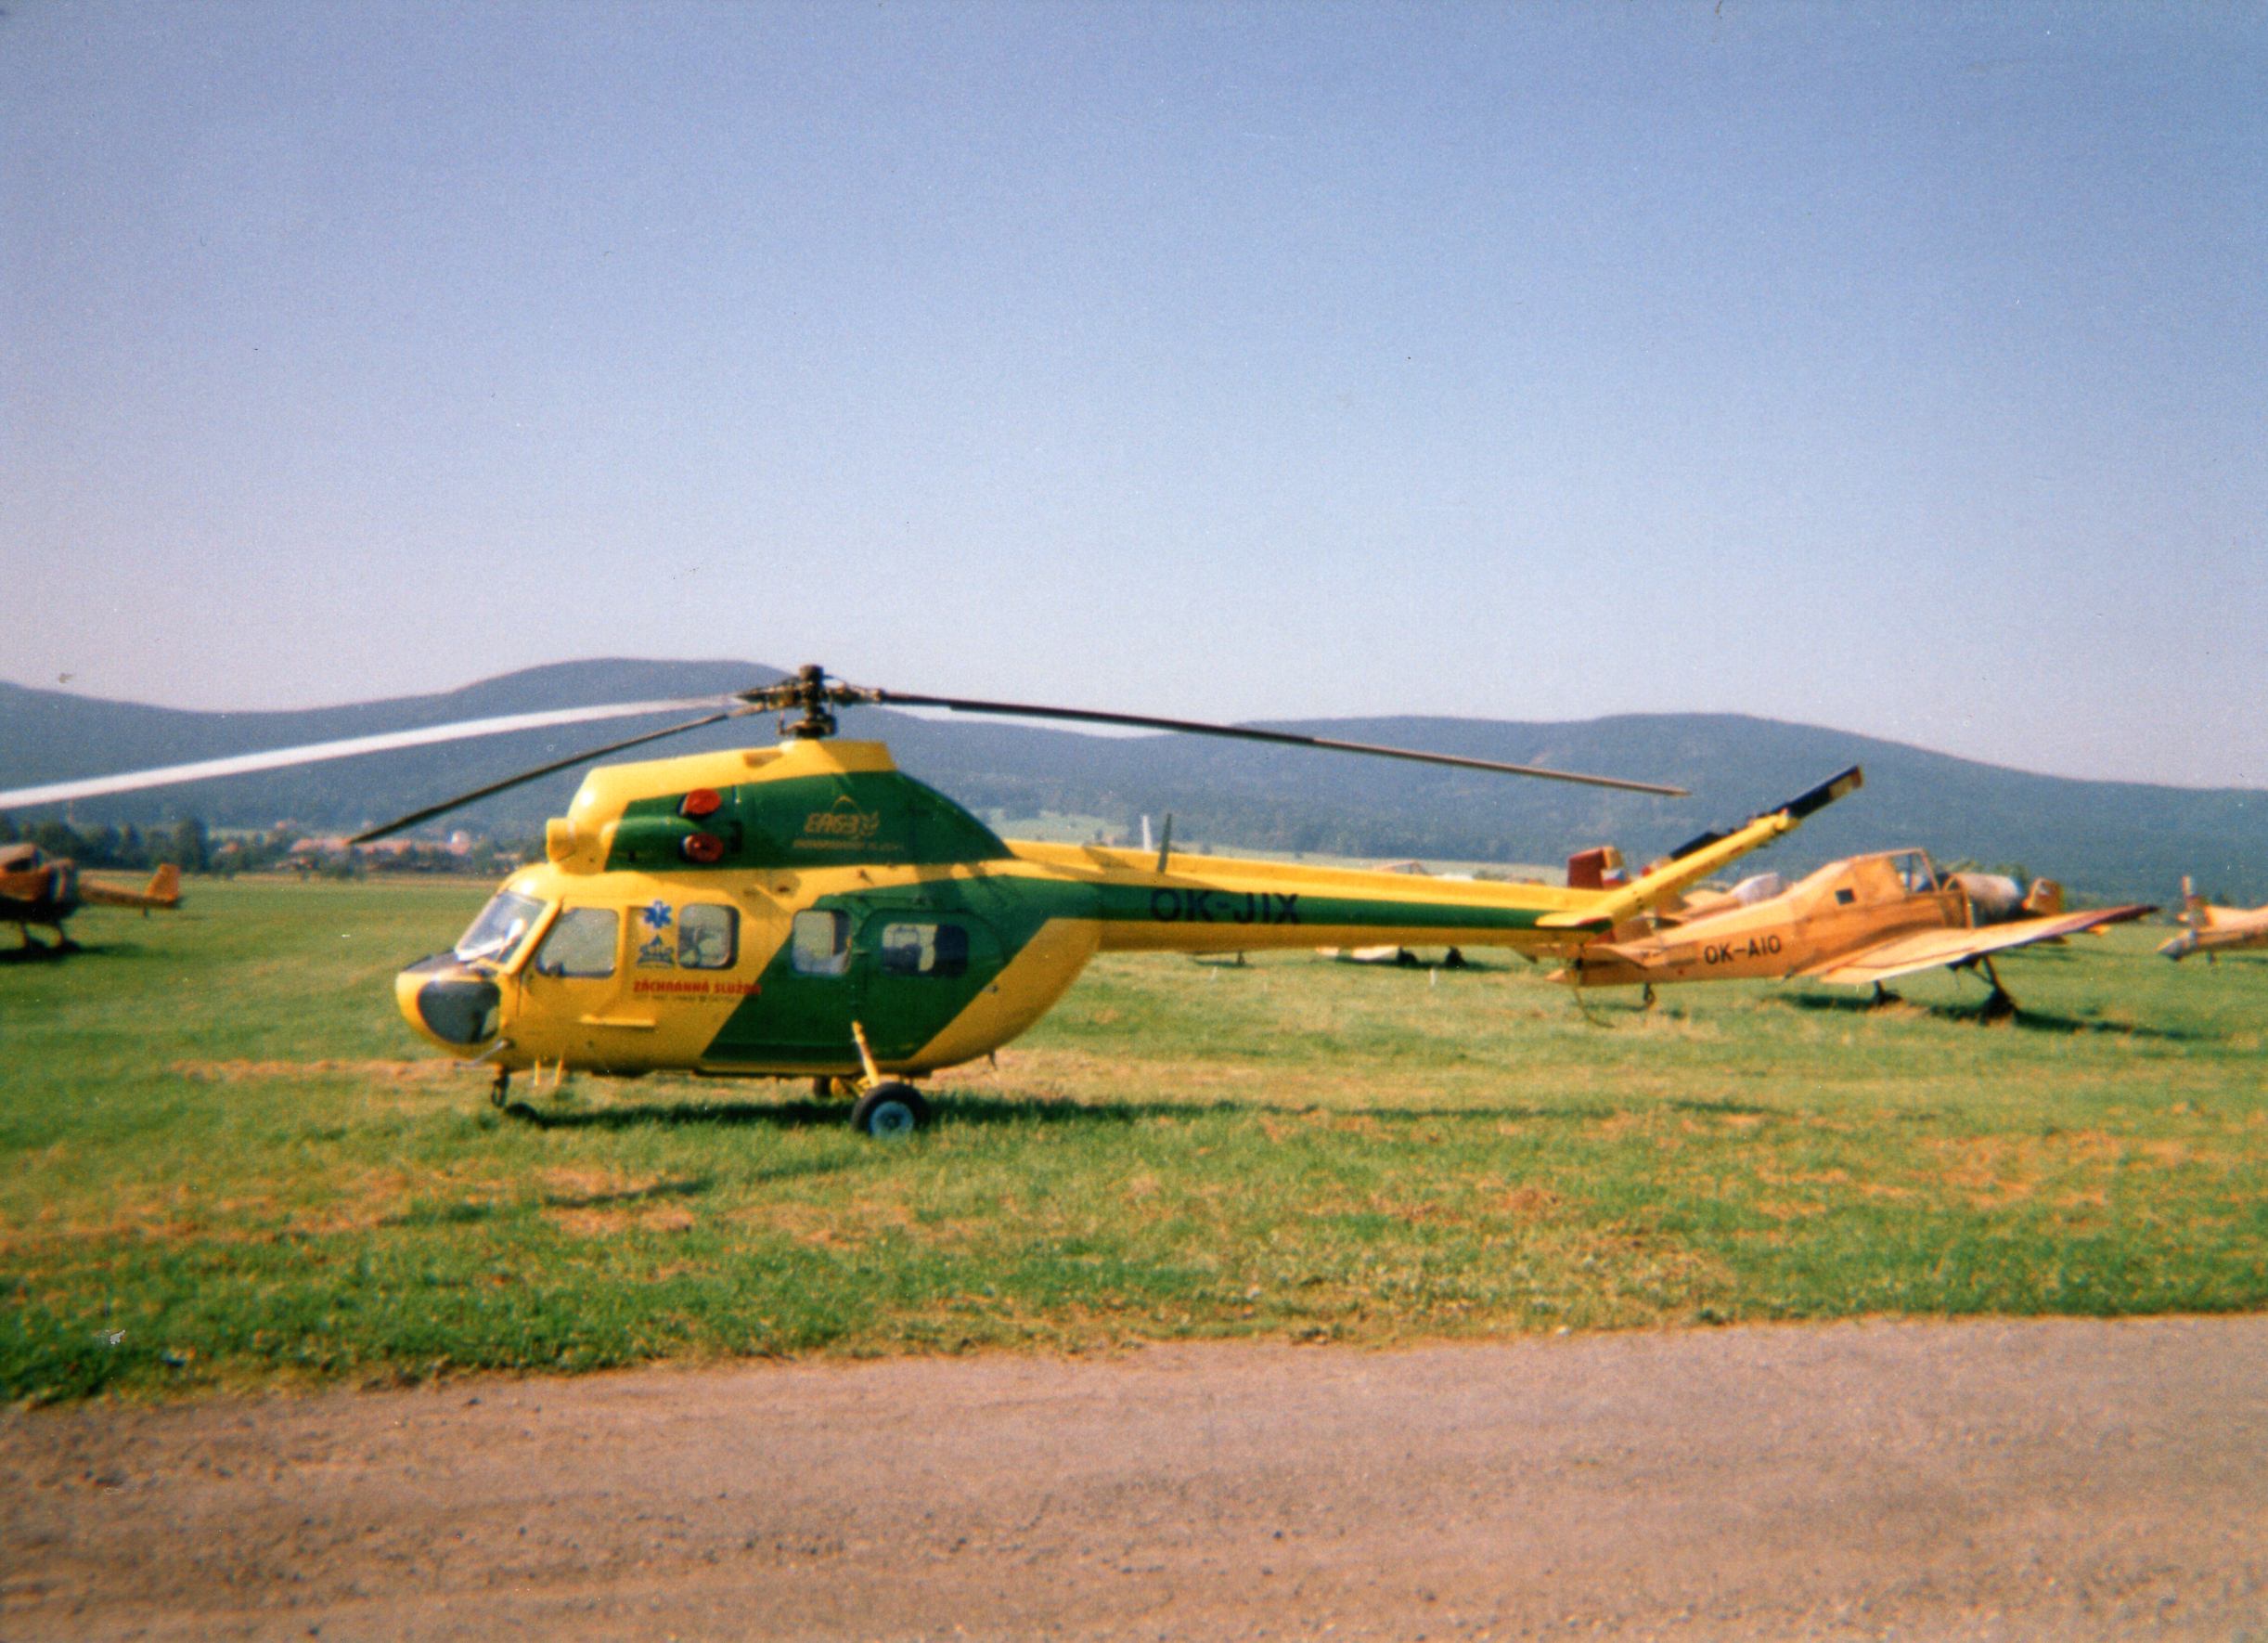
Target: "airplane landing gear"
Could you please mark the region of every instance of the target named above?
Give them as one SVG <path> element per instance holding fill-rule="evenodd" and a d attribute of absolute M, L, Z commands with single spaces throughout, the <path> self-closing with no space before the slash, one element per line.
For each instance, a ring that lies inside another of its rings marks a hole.
<path fill-rule="evenodd" d="M 1979 1019 L 1988 1022 L 2008 1019 L 2017 1015 L 2017 1005 L 2002 983 L 1990 956 L 1980 956 L 1977 962 L 1991 985 L 1991 990 L 1980 1009 Z"/>
<path fill-rule="evenodd" d="M 492 1106 L 501 1110 L 507 1106 L 511 1077 L 509 1069 L 499 1067 L 496 1073 L 489 1091 L 489 1100 Z"/>

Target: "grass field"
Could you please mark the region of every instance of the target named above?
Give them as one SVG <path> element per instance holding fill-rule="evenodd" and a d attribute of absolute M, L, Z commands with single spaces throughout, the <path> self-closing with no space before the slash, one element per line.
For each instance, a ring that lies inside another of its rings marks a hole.
<path fill-rule="evenodd" d="M 1233 969 L 1166 957 L 1106 960 L 999 1064 L 940 1079 L 941 1123 L 911 1142 L 867 1142 L 794 1084 L 578 1080 L 518 1119 L 490 1110 L 483 1080 L 418 1050 L 390 1002 L 394 969 L 453 940 L 489 886 L 194 881 L 178 917 L 85 913 L 71 962 L 0 964 L 0 1391 L 17 1400 L 340 1378 L 396 1380 L 474 1368 L 582 1369 L 661 1357 L 1097 1348 L 1136 1340 L 1245 1335 L 1351 1342 L 1864 1313 L 2124 1313 L 2259 1308 L 2268 1301 L 2268 962 L 2165 964 L 2152 926 L 2007 959 L 2002 971 L 2029 1016 L 1987 1028 L 1967 1017 L 1982 988 L 1939 974 L 1913 979 L 1905 1005 L 1870 1012 L 1839 992 L 1758 984 L 1669 990 L 1654 1013 L 1604 994 L 1589 1014 L 1516 959 L 1438 976 L 1286 957 Z"/>

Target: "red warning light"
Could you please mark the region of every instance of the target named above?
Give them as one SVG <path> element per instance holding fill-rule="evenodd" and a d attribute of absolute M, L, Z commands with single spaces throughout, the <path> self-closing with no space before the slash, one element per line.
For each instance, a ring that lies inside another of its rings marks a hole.
<path fill-rule="evenodd" d="M 699 864 L 714 864 L 721 860 L 727 849 L 724 841 L 716 835 L 706 833 L 693 833 L 680 842 L 680 851 L 686 859 Z"/>
<path fill-rule="evenodd" d="M 714 789 L 702 788 L 691 791 L 680 801 L 679 811 L 682 816 L 691 819 L 702 819 L 713 815 L 722 807 L 723 801 L 720 794 Z"/>

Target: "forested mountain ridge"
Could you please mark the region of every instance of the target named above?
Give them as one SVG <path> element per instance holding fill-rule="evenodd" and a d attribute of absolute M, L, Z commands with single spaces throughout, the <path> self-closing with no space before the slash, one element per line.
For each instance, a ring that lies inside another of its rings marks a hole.
<path fill-rule="evenodd" d="M 2022 772 L 1848 732 L 1734 715 L 1646 714 L 1563 723 L 1404 718 L 1294 722 L 1278 728 L 1689 785 L 1695 796 L 1679 800 L 1184 736 L 1092 736 L 1008 722 L 857 709 L 843 715 L 843 734 L 888 741 L 902 767 L 976 809 L 1095 815 L 1127 826 L 1141 814 L 1174 813 L 1176 840 L 1191 845 L 1466 860 L 1549 861 L 1592 843 L 1615 841 L 1635 860 L 1778 802 L 1852 762 L 1866 766 L 1866 790 L 1818 816 L 1766 860 L 1785 872 L 1853 851 L 1920 844 L 1940 859 L 2016 866 L 2061 879 L 2081 896 L 2171 901 L 2183 873 L 2234 900 L 2268 900 L 2268 792 L 2083 781 Z M 519 671 L 447 692 L 293 712 L 212 713 L 161 708 L 0 683 L 0 788 L 455 720 L 599 703 L 719 693 L 780 678 L 779 668 L 745 663 L 593 660 Z M 667 722 L 658 718 L 515 734 L 77 803 L 76 822 L 155 823 L 192 813 L 216 825 L 346 828 L 383 820 L 492 779 Z M 529 834 L 563 809 L 579 776 L 568 772 L 465 810 L 452 825 Z M 655 755 L 769 739 L 771 721 L 756 717 L 657 745 Z"/>

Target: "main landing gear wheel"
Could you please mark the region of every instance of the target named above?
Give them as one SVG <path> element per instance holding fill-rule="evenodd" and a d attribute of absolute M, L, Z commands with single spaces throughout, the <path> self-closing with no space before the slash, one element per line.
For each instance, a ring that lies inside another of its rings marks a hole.
<path fill-rule="evenodd" d="M 921 1093 L 909 1084 L 896 1080 L 877 1084 L 860 1098 L 850 1115 L 853 1127 L 860 1132 L 874 1138 L 892 1138 L 908 1135 L 927 1125 L 931 1116 L 929 1105 Z"/>

